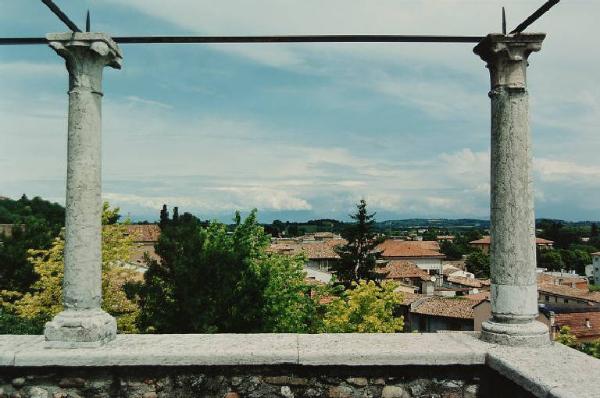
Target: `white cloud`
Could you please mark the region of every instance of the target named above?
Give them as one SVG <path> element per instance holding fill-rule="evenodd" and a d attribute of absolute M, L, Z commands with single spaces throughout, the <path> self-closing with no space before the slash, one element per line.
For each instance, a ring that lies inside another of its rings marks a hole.
<path fill-rule="evenodd" d="M 575 161 L 567 161 L 539 158 L 535 159 L 535 169 L 542 181 L 553 182 L 571 182 L 569 183 L 579 182 L 585 184 L 596 184 L 600 178 L 600 165 L 592 165 L 574 162 Z"/>

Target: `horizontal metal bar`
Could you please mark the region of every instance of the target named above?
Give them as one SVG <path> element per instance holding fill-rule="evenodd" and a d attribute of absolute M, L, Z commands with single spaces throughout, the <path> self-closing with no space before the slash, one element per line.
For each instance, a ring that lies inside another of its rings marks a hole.
<path fill-rule="evenodd" d="M 0 38 L 0 45 L 29 45 L 48 44 L 48 42 L 46 38 Z"/>
<path fill-rule="evenodd" d="M 141 36 L 113 37 L 114 41 L 121 44 L 165 44 L 240 43 L 402 43 L 479 43 L 484 37 L 476 36 L 448 36 L 396 35 L 295 35 L 293 36 Z M 47 44 L 47 40 L 43 38 L 0 38 L 0 45 Z"/>
<path fill-rule="evenodd" d="M 135 37 L 118 37 L 114 38 L 115 42 L 126 44 L 133 44 L 144 43 L 148 44 L 167 43 L 320 43 L 330 42 L 335 43 L 358 43 L 363 42 L 367 43 L 386 42 L 447 42 L 470 43 L 477 43 L 483 39 L 483 37 L 468 36 L 429 36 L 407 35 L 293 35 L 289 36 L 157 36 Z"/>

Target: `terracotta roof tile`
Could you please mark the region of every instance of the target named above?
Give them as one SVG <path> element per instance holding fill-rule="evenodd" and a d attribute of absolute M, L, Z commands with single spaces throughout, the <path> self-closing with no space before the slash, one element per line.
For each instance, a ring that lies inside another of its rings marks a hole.
<path fill-rule="evenodd" d="M 576 275 L 563 274 L 559 276 L 557 275 L 552 275 L 542 272 L 537 275 L 537 281 L 539 285 L 555 285 L 555 281 L 560 283 L 562 285 L 571 287 L 571 284 L 574 283 L 577 285 L 584 285 L 586 292 L 588 289 L 588 282 L 587 278 Z"/>
<path fill-rule="evenodd" d="M 420 294 L 414 293 L 401 292 L 403 299 L 402 305 L 409 305 L 415 302 L 420 299 L 427 297 L 428 296 Z"/>
<path fill-rule="evenodd" d="M 466 298 L 449 298 L 432 296 L 419 303 L 417 303 L 411 312 L 419 314 L 429 315 L 453 318 L 468 319 L 474 319 L 474 314 L 473 307 L 481 302 L 483 300 L 474 300 Z"/>
<path fill-rule="evenodd" d="M 325 241 L 303 242 L 272 243 L 269 248 L 268 251 L 275 253 L 292 255 L 305 254 L 310 260 L 329 259 L 340 259 L 339 255 L 336 253 L 335 248 L 346 243 L 346 241 L 342 239 L 334 239 Z"/>
<path fill-rule="evenodd" d="M 394 260 L 387 263 L 385 267 L 380 268 L 375 271 L 381 274 L 386 274 L 383 279 L 392 279 L 392 280 L 408 278 L 419 278 L 425 280 L 430 280 L 430 275 L 426 271 L 421 269 L 414 263 L 409 261 L 403 260 Z"/>
<path fill-rule="evenodd" d="M 127 225 L 127 230 L 130 235 L 133 236 L 136 242 L 157 242 L 160 236 L 161 231 L 159 226 L 155 224 L 148 224 L 146 225 Z"/>
<path fill-rule="evenodd" d="M 600 292 L 591 292 L 581 289 L 568 287 L 563 285 L 543 284 L 539 284 L 538 289 L 541 294 L 546 293 L 585 301 L 592 302 L 600 303 Z"/>
<path fill-rule="evenodd" d="M 446 281 L 456 284 L 469 287 L 480 288 L 485 285 L 479 280 L 480 279 L 457 276 L 449 276 Z"/>
<path fill-rule="evenodd" d="M 444 254 L 440 253 L 440 247 L 438 242 L 434 241 L 405 241 L 389 239 L 377 246 L 377 249 L 381 251 L 384 257 L 425 257 L 429 258 L 433 257 L 440 258 L 445 258 Z"/>
<path fill-rule="evenodd" d="M 568 326 L 571 328 L 571 332 L 578 338 L 585 338 L 587 339 L 600 338 L 600 312 L 572 312 L 570 313 L 559 313 L 555 314 L 555 325 L 559 327 Z M 589 327 L 587 326 L 589 321 Z"/>
<path fill-rule="evenodd" d="M 490 292 L 488 291 L 483 291 L 478 293 L 465 295 L 463 297 L 467 298 L 468 299 L 480 301 L 489 300 L 490 294 Z"/>

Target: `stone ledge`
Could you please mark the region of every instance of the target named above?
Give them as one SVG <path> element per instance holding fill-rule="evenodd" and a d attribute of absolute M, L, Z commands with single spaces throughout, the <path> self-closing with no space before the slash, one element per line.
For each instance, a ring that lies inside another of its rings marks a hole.
<path fill-rule="evenodd" d="M 449 332 L 436 334 L 323 334 L 319 335 L 267 334 L 163 335 L 119 335 L 116 340 L 100 348 L 76 349 L 46 349 L 43 336 L 22 336 L 6 335 L 0 336 L 0 367 L 71 367 L 158 366 L 162 367 L 183 366 L 279 365 L 284 364 L 306 366 L 487 366 L 539 397 L 565 398 L 570 397 L 593 397 L 600 389 L 600 361 L 558 344 L 540 348 L 522 348 L 499 346 L 482 342 L 472 333 Z"/>

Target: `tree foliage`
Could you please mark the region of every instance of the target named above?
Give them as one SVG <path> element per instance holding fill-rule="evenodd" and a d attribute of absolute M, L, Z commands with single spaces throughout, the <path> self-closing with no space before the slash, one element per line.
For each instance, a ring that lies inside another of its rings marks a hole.
<path fill-rule="evenodd" d="M 62 285 L 64 274 L 64 238 L 61 233 L 52 243 L 49 249 L 29 249 L 29 260 L 33 266 L 37 279 L 32 287 L 32 291 L 24 294 L 16 292 L 3 292 L 3 298 L 8 298 L 20 297 L 12 304 L 4 304 L 18 316 L 30 320 L 36 320 L 42 323 L 51 320 L 53 316 L 62 311 Z M 112 225 L 103 227 L 102 236 L 102 265 L 103 309 L 116 317 L 119 330 L 123 332 L 136 332 L 135 321 L 138 309 L 136 303 L 128 299 L 123 288 L 126 283 L 138 278 L 137 272 L 121 266 L 129 259 L 133 245 L 133 237 L 128 236 L 124 225 Z M 105 202 L 103 221 L 116 220 L 114 215 L 118 213 L 118 209 L 111 209 Z"/>
<path fill-rule="evenodd" d="M 392 333 L 402 331 L 404 325 L 403 318 L 395 316 L 395 307 L 402 302 L 402 294 L 394 292 L 396 284 L 390 281 L 385 281 L 379 286 L 373 281 L 352 282 L 352 288 L 342 292 L 341 296 L 336 298 L 327 306 L 321 329 L 322 332 L 331 333 L 373 333 L 377 332 Z"/>
<path fill-rule="evenodd" d="M 490 277 L 490 256 L 482 251 L 478 250 L 471 253 L 467 258 L 465 265 L 468 271 L 474 274 L 476 278 L 481 278 L 485 279 Z"/>
<path fill-rule="evenodd" d="M 341 236 L 348 241 L 346 245 L 339 246 L 336 251 L 340 257 L 340 261 L 334 263 L 332 269 L 339 281 L 347 284 L 361 280 L 371 280 L 377 278 L 374 271 L 378 255 L 374 250 L 376 245 L 374 226 L 375 222 L 374 217 L 376 213 L 368 214 L 366 200 L 361 200 L 356 206 L 358 211 L 350 217 L 356 222 L 348 225 Z"/>
<path fill-rule="evenodd" d="M 0 290 L 12 290 L 20 292 L 26 292 L 34 282 L 36 277 L 31 264 L 28 260 L 28 249 L 47 249 L 60 230 L 64 222 L 64 208 L 60 205 L 43 200 L 37 196 L 30 200 L 24 195 L 18 200 L 0 199 L 0 224 L 13 224 L 12 233 L 7 236 L 0 235 L 0 281 Z"/>
<path fill-rule="evenodd" d="M 309 331 L 314 304 L 309 295 L 309 288 L 304 281 L 303 259 L 299 257 L 285 257 L 267 253 L 268 237 L 258 223 L 255 210 L 243 222 L 238 212 L 235 218 L 235 226 L 230 233 L 222 223 L 212 222 L 206 227 L 196 218 L 188 213 L 170 219 L 165 206 L 161 212 L 161 235 L 155 251 L 161 257 L 161 261 L 150 261 L 143 284 L 138 287 L 141 309 L 139 324 L 143 331 L 166 333 L 193 333 L 304 332 Z"/>
<path fill-rule="evenodd" d="M 577 346 L 577 340 L 574 334 L 572 334 L 571 329 L 569 326 L 562 326 L 560 329 L 558 334 L 556 335 L 555 340 L 556 341 L 562 344 L 573 348 Z"/>

